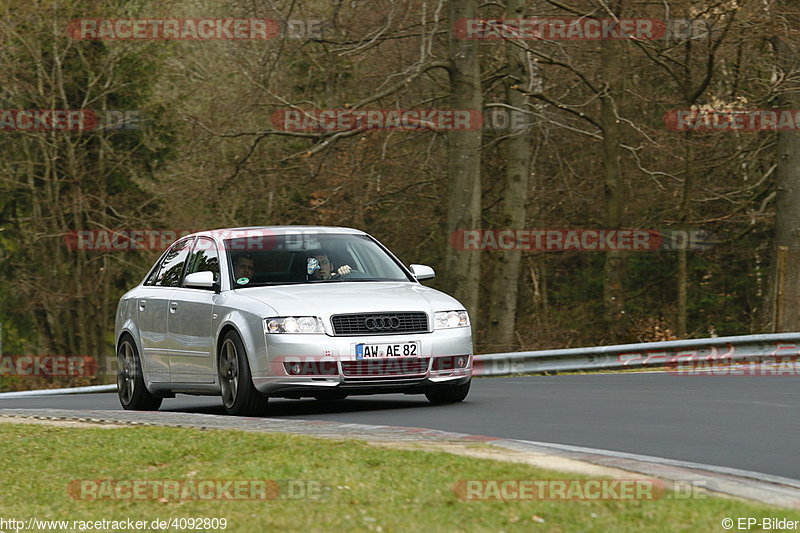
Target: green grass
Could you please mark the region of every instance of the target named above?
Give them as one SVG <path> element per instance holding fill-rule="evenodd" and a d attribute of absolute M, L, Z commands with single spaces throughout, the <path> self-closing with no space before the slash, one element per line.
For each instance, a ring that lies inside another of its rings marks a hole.
<path fill-rule="evenodd" d="M 457 481 L 471 479 L 574 479 L 580 476 L 543 470 L 523 465 L 432 452 L 386 449 L 355 441 L 333 441 L 292 435 L 150 427 L 86 428 L 4 423 L 0 425 L 0 470 L 3 484 L 0 494 L 0 518 L 81 520 L 122 519 L 148 520 L 173 517 L 225 517 L 232 532 L 307 531 L 539 531 L 558 532 L 721 531 L 720 522 L 723 517 L 782 517 L 800 520 L 800 513 L 723 498 L 641 501 L 462 501 L 452 489 Z M 68 492 L 69 481 L 90 479 L 183 480 L 221 479 L 312 480 L 329 487 L 319 499 L 252 501 L 172 501 L 138 500 L 92 501 L 72 499 Z"/>

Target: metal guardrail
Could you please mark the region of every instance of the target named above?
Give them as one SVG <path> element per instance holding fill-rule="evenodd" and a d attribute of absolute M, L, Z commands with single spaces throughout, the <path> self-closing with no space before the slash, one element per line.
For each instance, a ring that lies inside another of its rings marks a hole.
<path fill-rule="evenodd" d="M 791 357 L 797 371 L 797 358 L 800 353 L 800 333 L 781 333 L 723 337 L 565 349 L 476 355 L 474 359 L 474 376 L 500 376 L 527 373 L 658 367 L 666 366 L 677 373 L 695 371 L 702 372 L 706 365 L 712 373 L 715 369 L 725 370 L 725 363 L 736 361 L 764 361 L 764 366 L 758 370 L 768 375 L 770 358 L 780 360 Z"/>
<path fill-rule="evenodd" d="M 770 362 L 777 363 L 790 357 L 794 373 L 799 376 L 798 359 L 800 355 L 800 332 L 792 333 L 749 335 L 591 347 L 475 355 L 474 360 L 474 376 L 503 376 L 516 374 L 656 367 L 667 367 L 677 372 L 705 371 L 704 364 L 712 372 L 716 369 L 730 371 L 726 364 L 735 361 L 763 361 L 765 366 L 758 371 L 767 376 L 771 369 L 783 372 L 784 368 L 776 365 L 769 367 Z M 0 399 L 17 397 L 106 392 L 116 392 L 116 384 L 71 388 L 23 391 L 0 393 Z"/>
<path fill-rule="evenodd" d="M 79 387 L 53 389 L 31 390 L 0 393 L 0 399 L 9 398 L 62 395 L 69 394 L 94 393 L 111 392 L 116 392 L 117 388 L 117 384 L 110 384 L 108 385 L 99 385 Z"/>

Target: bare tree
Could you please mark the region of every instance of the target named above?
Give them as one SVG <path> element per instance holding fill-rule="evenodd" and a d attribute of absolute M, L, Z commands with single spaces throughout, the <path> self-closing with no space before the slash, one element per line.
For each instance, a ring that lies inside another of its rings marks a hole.
<path fill-rule="evenodd" d="M 508 115 L 518 119 L 511 122 L 507 138 L 502 143 L 505 165 L 505 184 L 500 216 L 496 218 L 499 227 L 521 229 L 525 228 L 528 188 L 532 156 L 531 143 L 531 115 L 527 105 L 529 100 L 524 93 L 532 90 L 531 62 L 525 48 L 515 41 L 506 41 L 506 75 L 504 85 Z M 489 326 L 487 334 L 487 347 L 493 350 L 511 350 L 515 344 L 516 315 L 522 251 L 515 249 L 496 254 L 491 292 Z M 519 19 L 527 17 L 527 2 L 523 0 L 507 0 L 505 17 L 509 19 Z M 525 117 L 524 121 L 518 117 Z"/>
<path fill-rule="evenodd" d="M 447 142 L 447 226 L 448 235 L 460 230 L 481 228 L 481 150 L 482 132 L 479 127 L 466 131 L 449 131 Z M 450 105 L 453 109 L 483 110 L 483 98 L 477 40 L 459 39 L 452 30 L 449 39 Z M 465 251 L 458 251 L 449 247 L 446 259 L 446 270 L 452 292 L 463 303 L 475 319 L 479 314 L 480 253 Z M 474 19 L 477 15 L 477 0 L 453 0 L 448 3 L 450 28 L 454 28 L 460 19 Z"/>
<path fill-rule="evenodd" d="M 605 204 L 605 229 L 616 230 L 621 229 L 623 225 L 625 198 L 621 159 L 622 155 L 619 107 L 624 90 L 623 82 L 624 78 L 624 51 L 618 40 L 604 39 L 601 43 L 601 84 L 599 89 L 600 111 L 600 124 L 602 133 L 603 159 L 605 174 L 604 194 Z M 625 253 L 617 249 L 605 252 L 604 275 L 603 280 L 606 320 L 612 340 L 619 340 L 625 331 L 625 302 L 624 279 Z M 606 15 L 617 20 L 623 16 L 622 8 L 623 0 L 606 3 Z"/>
<path fill-rule="evenodd" d="M 776 332 L 795 331 L 800 330 L 800 247 L 800 135 L 793 131 L 780 131 L 778 135 L 776 182 L 777 195 L 776 202 L 775 237 L 773 268 L 773 291 L 772 324 Z M 781 15 L 775 19 L 780 22 L 777 34 L 773 39 L 776 65 L 781 86 L 777 99 L 779 109 L 800 109 L 800 52 L 797 29 L 800 18 L 796 3 L 788 0 L 779 0 L 775 6 L 775 11 Z"/>
<path fill-rule="evenodd" d="M 22 131 L 6 133 L 0 139 L 0 185 L 5 237 L 15 240 L 5 260 L 2 293 L 12 296 L 16 315 L 25 315 L 33 327 L 28 337 L 30 350 L 47 354 L 91 356 L 101 360 L 113 351 L 108 334 L 113 328 L 117 286 L 125 287 L 137 278 L 142 263 L 116 251 L 82 252 L 68 248 L 66 239 L 73 230 L 111 230 L 139 226 L 140 217 L 153 203 L 135 182 L 147 180 L 147 171 L 156 169 L 165 146 L 159 144 L 169 129 L 163 126 L 159 133 L 96 128 L 83 131 Z M 5 45 L 0 52 L 0 68 L 5 74 L 0 96 L 4 108 L 47 110 L 82 110 L 108 117 L 107 111 L 121 105 L 131 111 L 141 112 L 145 103 L 139 93 L 147 84 L 134 88 L 129 81 L 155 69 L 155 63 L 133 58 L 141 51 L 126 43 L 115 45 L 71 41 L 66 32 L 67 22 L 79 14 L 78 2 L 15 2 L 13 11 L 0 11 L 0 34 Z M 111 13 L 120 6 L 111 0 L 103 6 Z"/>

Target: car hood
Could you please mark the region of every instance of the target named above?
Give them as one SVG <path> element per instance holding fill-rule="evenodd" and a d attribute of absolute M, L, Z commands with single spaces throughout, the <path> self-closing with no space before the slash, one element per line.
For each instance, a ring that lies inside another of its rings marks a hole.
<path fill-rule="evenodd" d="M 328 317 L 332 315 L 350 313 L 410 311 L 424 311 L 430 314 L 436 311 L 465 309 L 457 300 L 441 292 L 417 283 L 409 282 L 333 282 L 327 283 L 247 288 L 237 289 L 235 293 L 254 299 L 271 307 L 277 312 L 277 316 L 313 316 Z"/>

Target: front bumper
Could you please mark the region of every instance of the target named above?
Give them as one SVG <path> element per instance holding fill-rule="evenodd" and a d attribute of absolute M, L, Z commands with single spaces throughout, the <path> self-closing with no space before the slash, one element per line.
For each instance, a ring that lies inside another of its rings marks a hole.
<path fill-rule="evenodd" d="M 360 336 L 356 337 L 344 336 L 286 334 L 267 334 L 267 357 L 260 369 L 252 373 L 254 386 L 262 393 L 273 396 L 299 397 L 333 393 L 353 395 L 401 392 L 410 393 L 423 393 L 436 387 L 461 384 L 469 381 L 472 375 L 472 341 L 470 328 L 454 328 L 427 333 L 392 335 Z M 356 344 L 402 344 L 409 342 L 419 342 L 419 353 L 414 357 L 391 357 L 360 359 L 356 357 Z M 437 370 L 435 362 L 438 357 L 469 356 L 465 368 L 453 368 L 451 364 Z M 301 375 L 289 375 L 284 365 L 288 362 L 298 362 L 305 366 Z M 315 373 L 318 365 L 328 369 L 329 375 Z"/>

